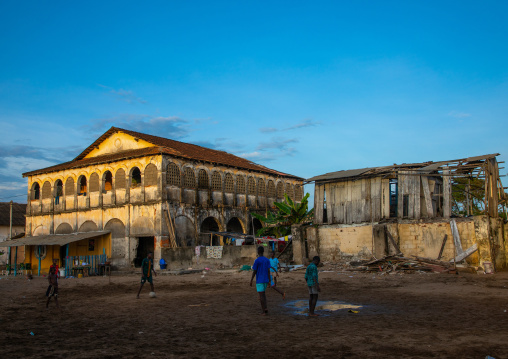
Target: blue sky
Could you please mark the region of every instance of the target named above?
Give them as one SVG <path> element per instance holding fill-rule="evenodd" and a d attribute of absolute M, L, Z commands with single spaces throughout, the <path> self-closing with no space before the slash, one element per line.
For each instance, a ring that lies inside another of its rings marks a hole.
<path fill-rule="evenodd" d="M 0 6 L 0 201 L 26 202 L 26 183 L 20 173 L 70 160 L 112 125 L 228 151 L 272 168 L 306 178 L 332 171 L 398 163 L 460 158 L 489 153 L 501 153 L 500 160 L 507 160 L 508 100 L 508 2 L 502 1 L 192 1 L 27 2 L 3 0 Z"/>

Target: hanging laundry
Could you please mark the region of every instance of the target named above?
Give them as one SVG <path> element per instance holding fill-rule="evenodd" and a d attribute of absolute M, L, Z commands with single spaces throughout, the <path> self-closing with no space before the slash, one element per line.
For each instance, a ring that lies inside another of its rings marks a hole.
<path fill-rule="evenodd" d="M 206 248 L 207 258 L 211 258 L 220 259 L 222 258 L 223 250 L 223 246 L 207 246 Z"/>

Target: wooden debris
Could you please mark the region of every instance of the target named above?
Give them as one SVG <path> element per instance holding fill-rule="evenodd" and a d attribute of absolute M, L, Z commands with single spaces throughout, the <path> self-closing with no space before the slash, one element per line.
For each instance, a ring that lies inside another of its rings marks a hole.
<path fill-rule="evenodd" d="M 412 256 L 415 258 L 408 258 L 401 255 L 384 256 L 383 258 L 364 262 L 356 262 L 357 266 L 347 270 L 351 271 L 376 272 L 382 272 L 389 273 L 393 272 L 408 273 L 417 271 L 432 272 L 448 272 L 450 269 L 450 263 L 427 258 Z"/>

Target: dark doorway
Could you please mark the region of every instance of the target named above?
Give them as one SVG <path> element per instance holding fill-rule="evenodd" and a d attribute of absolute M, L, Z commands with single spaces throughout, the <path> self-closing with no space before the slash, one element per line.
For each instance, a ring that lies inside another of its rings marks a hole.
<path fill-rule="evenodd" d="M 242 225 L 240 221 L 237 217 L 234 217 L 230 219 L 227 224 L 227 232 L 240 233 L 244 234 L 243 233 L 243 230 Z"/>
<path fill-rule="evenodd" d="M 59 265 L 61 268 L 65 268 L 66 264 L 66 256 L 68 244 L 65 245 L 61 246 L 60 247 L 60 261 Z"/>
<path fill-rule="evenodd" d="M 207 217 L 202 223 L 200 227 L 200 240 L 202 245 L 210 245 L 210 238 L 211 240 L 211 245 L 220 245 L 220 239 L 218 235 L 213 235 L 209 232 L 219 232 L 219 227 L 218 222 L 212 217 Z"/>
<path fill-rule="evenodd" d="M 154 249 L 154 237 L 138 237 L 138 244 L 136 254 L 136 258 L 134 259 L 134 263 L 135 267 L 140 267 L 143 259 L 147 257 L 148 253 L 153 253 Z"/>
<path fill-rule="evenodd" d="M 257 236 L 257 231 L 258 231 L 263 228 L 262 224 L 260 220 L 256 218 L 253 218 L 252 222 L 253 230 L 253 235 Z"/>
<path fill-rule="evenodd" d="M 390 197 L 390 218 L 396 218 L 398 214 L 398 179 L 390 179 L 389 181 Z"/>

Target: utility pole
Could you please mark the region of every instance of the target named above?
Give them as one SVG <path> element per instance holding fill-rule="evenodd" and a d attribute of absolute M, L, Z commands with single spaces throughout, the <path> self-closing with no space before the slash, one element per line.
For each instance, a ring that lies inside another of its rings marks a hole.
<path fill-rule="evenodd" d="M 13 202 L 11 199 L 10 204 L 10 231 L 9 240 L 13 239 L 12 238 L 12 216 L 13 218 L 12 210 L 13 206 Z M 8 267 L 9 265 L 8 275 L 12 274 L 11 273 L 11 252 L 11 248 L 9 245 L 8 252 Z"/>

